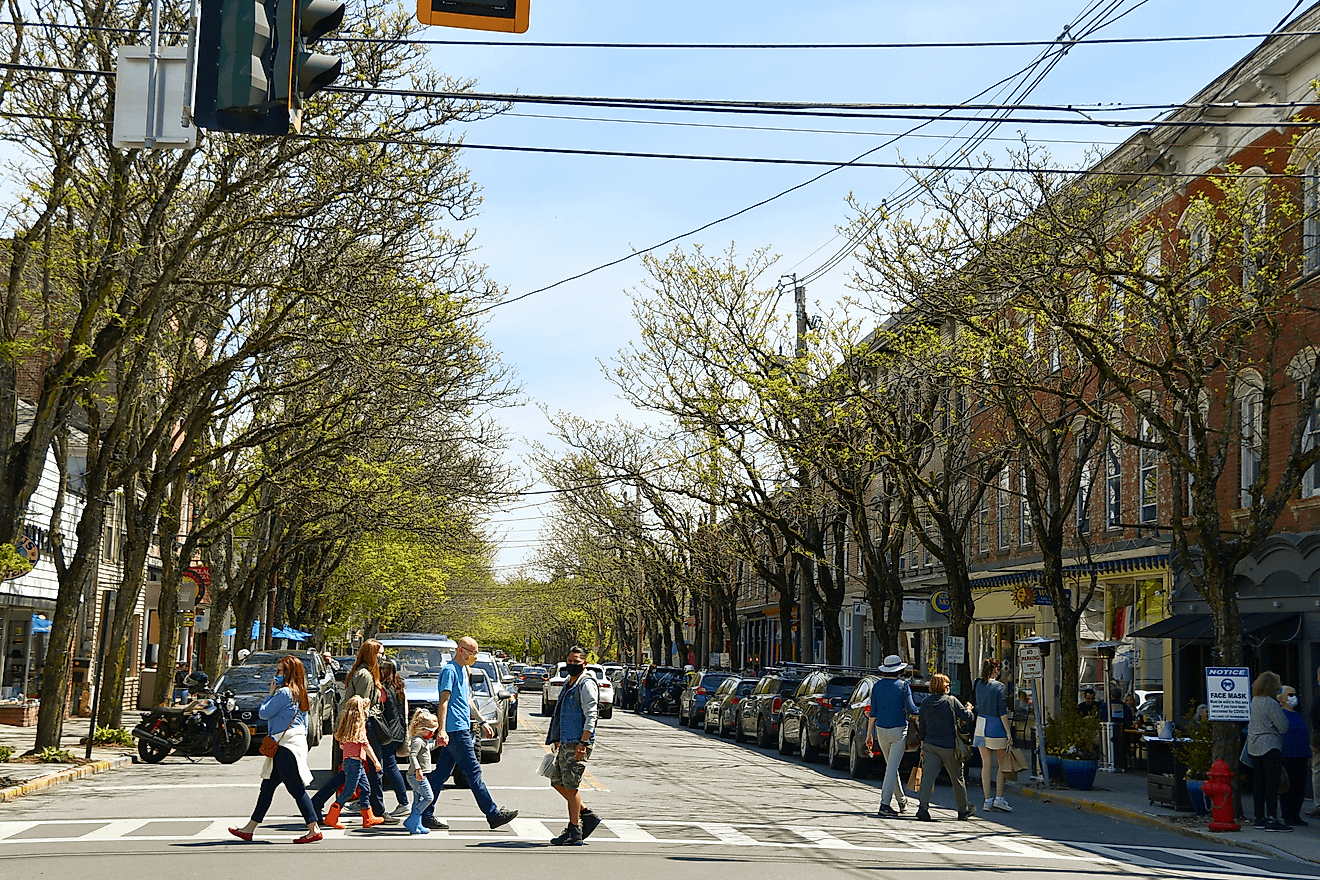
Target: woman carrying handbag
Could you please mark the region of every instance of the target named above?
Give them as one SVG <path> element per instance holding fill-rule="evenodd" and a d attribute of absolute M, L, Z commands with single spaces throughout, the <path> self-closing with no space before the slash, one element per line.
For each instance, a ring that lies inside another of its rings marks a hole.
<path fill-rule="evenodd" d="M 322 840 L 318 815 L 306 791 L 306 785 L 313 781 L 307 762 L 307 727 L 310 702 L 307 692 L 304 666 L 297 657 L 286 655 L 279 660 L 271 695 L 259 706 L 258 715 L 268 722 L 268 730 L 280 732 L 265 739 L 275 741 L 274 753 L 266 757 L 263 766 L 260 793 L 251 818 L 241 829 L 230 827 L 229 832 L 244 841 L 252 841 L 255 830 L 264 819 L 272 801 L 275 790 L 282 784 L 294 798 L 307 825 L 307 833 L 296 839 L 294 843 L 308 843 Z M 269 745 L 263 741 L 263 755 L 269 750 Z"/>
<path fill-rule="evenodd" d="M 951 780 L 959 820 L 967 819 L 975 813 L 975 808 L 968 801 L 964 777 L 965 747 L 960 741 L 958 725 L 972 723 L 973 715 L 959 700 L 948 694 L 949 678 L 942 674 L 933 674 L 930 680 L 930 697 L 919 706 L 917 722 L 922 742 L 922 774 L 916 818 L 923 821 L 934 821 L 929 811 L 929 804 L 935 781 L 942 765 Z"/>

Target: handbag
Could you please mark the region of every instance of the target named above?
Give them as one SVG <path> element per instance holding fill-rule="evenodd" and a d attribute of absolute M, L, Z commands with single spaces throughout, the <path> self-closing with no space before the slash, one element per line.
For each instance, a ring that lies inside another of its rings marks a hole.
<path fill-rule="evenodd" d="M 1239 758 L 1239 763 L 1244 766 L 1251 768 L 1254 768 L 1254 761 L 1248 750 L 1248 746 L 1244 742 Z"/>
<path fill-rule="evenodd" d="M 906 737 L 904 749 L 907 752 L 915 751 L 921 747 L 921 739 L 919 727 L 915 722 L 910 722 L 907 727 Z"/>
<path fill-rule="evenodd" d="M 550 778 L 555 761 L 556 756 L 554 752 L 547 752 L 543 757 L 536 772 L 543 777 Z"/>
<path fill-rule="evenodd" d="M 279 741 L 274 737 L 267 734 L 263 739 L 259 747 L 260 754 L 269 758 L 273 758 L 276 754 L 279 748 Z"/>

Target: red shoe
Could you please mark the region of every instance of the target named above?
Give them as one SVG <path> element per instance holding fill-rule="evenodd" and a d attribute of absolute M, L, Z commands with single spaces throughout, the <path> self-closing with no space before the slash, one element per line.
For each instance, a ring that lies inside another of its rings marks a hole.
<path fill-rule="evenodd" d="M 233 827 L 228 828 L 229 833 L 242 840 L 250 842 L 253 838 L 253 833 L 241 830 Z"/>
<path fill-rule="evenodd" d="M 323 836 L 319 831 L 314 833 L 309 831 L 308 833 L 301 837 L 295 839 L 293 843 L 298 844 L 316 842 L 322 840 Z"/>

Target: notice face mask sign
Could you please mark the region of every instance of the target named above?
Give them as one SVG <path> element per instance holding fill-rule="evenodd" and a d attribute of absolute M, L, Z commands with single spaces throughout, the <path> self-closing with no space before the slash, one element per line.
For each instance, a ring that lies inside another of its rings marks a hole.
<path fill-rule="evenodd" d="M 1210 721 L 1233 721 L 1244 722 L 1250 720 L 1250 706 L 1251 696 L 1249 667 L 1206 667 L 1207 704 Z"/>

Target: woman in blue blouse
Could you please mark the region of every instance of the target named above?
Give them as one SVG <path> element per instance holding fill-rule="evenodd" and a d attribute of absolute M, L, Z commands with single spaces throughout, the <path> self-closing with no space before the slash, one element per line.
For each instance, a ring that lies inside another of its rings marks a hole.
<path fill-rule="evenodd" d="M 269 734 L 277 740 L 279 746 L 274 756 L 266 758 L 263 766 L 260 793 L 250 821 L 241 828 L 229 828 L 230 833 L 244 841 L 251 841 L 256 828 L 263 821 L 272 801 L 275 790 L 282 783 L 294 798 L 307 825 L 307 834 L 295 839 L 294 843 L 308 843 L 322 840 L 317 814 L 305 789 L 313 779 L 307 763 L 307 714 L 310 704 L 306 686 L 305 670 L 301 660 L 287 654 L 278 661 L 271 694 L 259 707 L 259 716 L 267 721 Z"/>
<path fill-rule="evenodd" d="M 1281 818 L 1284 824 L 1291 826 L 1304 826 L 1308 824 L 1301 817 L 1300 812 L 1305 794 L 1305 786 L 1311 755 L 1308 726 L 1305 719 L 1298 710 L 1298 698 L 1295 688 L 1286 685 L 1281 688 L 1279 699 L 1289 725 L 1283 736 L 1282 756 L 1284 769 L 1289 781 L 1288 791 L 1279 794 Z"/>

